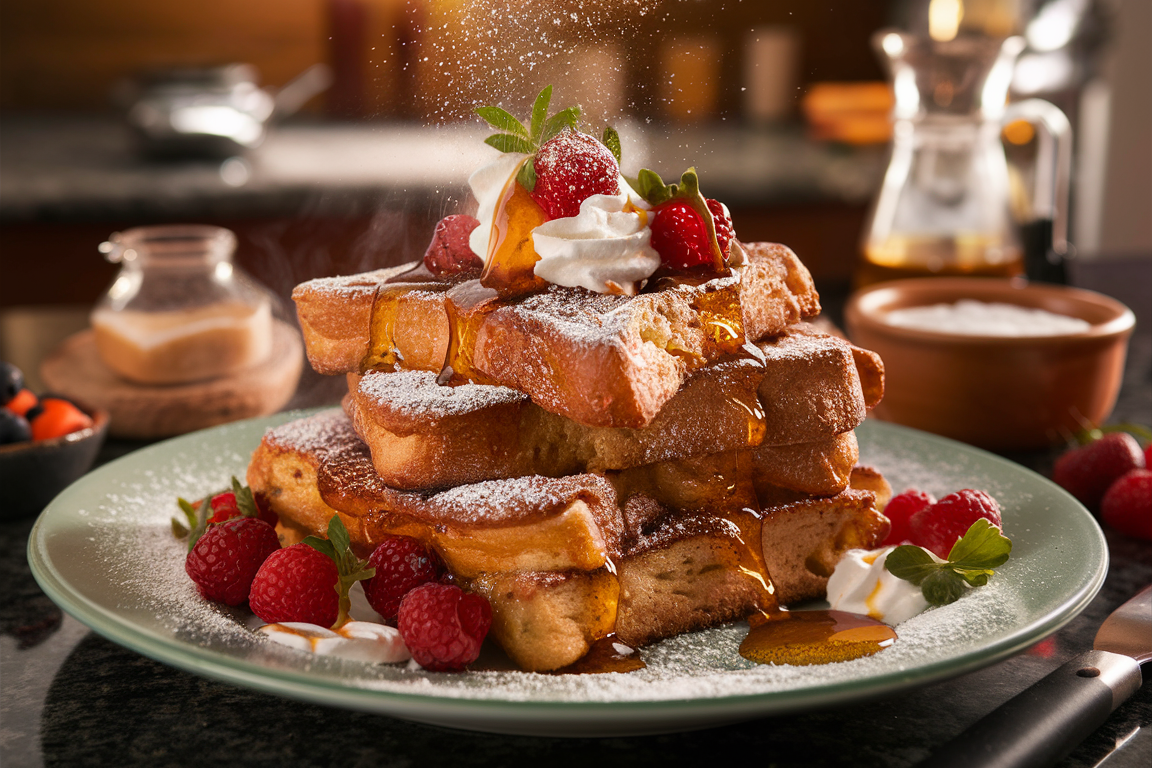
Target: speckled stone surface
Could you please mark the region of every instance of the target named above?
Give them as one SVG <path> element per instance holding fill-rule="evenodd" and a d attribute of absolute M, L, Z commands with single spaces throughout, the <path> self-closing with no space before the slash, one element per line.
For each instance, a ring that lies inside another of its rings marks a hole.
<path fill-rule="evenodd" d="M 911 766 L 1001 703 L 1091 645 L 1097 627 L 1114 608 L 1152 580 L 1152 544 L 1107 532 L 1112 561 L 1106 584 L 1087 610 L 1056 634 L 1009 660 L 955 679 L 888 698 L 839 708 L 772 718 L 698 732 L 647 737 L 575 740 L 491 735 L 444 730 L 385 717 L 300 703 L 222 684 L 170 668 L 99 638 L 59 611 L 34 585 L 24 555 L 32 520 L 0 523 L 0 766 L 141 765 L 342 766 L 578 766 L 627 764 L 634 767 L 687 765 L 834 766 Z M 1145 768 L 1152 763 L 1152 685 L 1146 685 L 1061 764 L 1062 768 L 1114 767 Z M 1152 424 L 1152 332 L 1147 321 L 1149 301 L 1148 269 L 1126 269 L 1093 287 L 1124 284 L 1112 292 L 1130 303 L 1142 319 L 1131 345 L 1125 384 L 1113 420 Z M 1050 468 L 1055 452 L 1010 457 L 1043 473 Z M 104 459 L 124 449 L 111 444 Z"/>

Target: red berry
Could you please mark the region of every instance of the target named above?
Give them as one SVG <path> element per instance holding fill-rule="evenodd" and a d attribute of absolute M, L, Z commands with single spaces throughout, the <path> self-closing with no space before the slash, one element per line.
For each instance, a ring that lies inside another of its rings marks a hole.
<path fill-rule="evenodd" d="M 936 499 L 930 494 L 912 489 L 909 489 L 891 499 L 885 507 L 882 513 L 889 519 L 891 526 L 889 534 L 880 545 L 882 547 L 893 546 L 901 544 L 912 539 L 910 520 L 916 513 L 936 503 Z"/>
<path fill-rule="evenodd" d="M 1001 515 L 998 503 L 988 494 L 980 490 L 965 489 L 949 495 L 914 514 L 910 520 L 911 542 L 932 552 L 941 558 L 947 558 L 955 542 L 963 536 L 977 519 L 984 518 L 998 528 L 1002 527 Z"/>
<path fill-rule="evenodd" d="M 440 220 L 435 227 L 433 238 L 426 251 L 423 262 L 425 267 L 435 275 L 454 275 L 484 267 L 481 258 L 471 250 L 469 243 L 469 235 L 480 223 L 476 218 L 465 214 L 448 215 Z"/>
<path fill-rule="evenodd" d="M 237 504 L 235 493 L 228 491 L 214 496 L 210 499 L 210 505 L 212 510 L 212 514 L 208 521 L 212 524 L 221 523 L 230 519 L 243 516 Z M 193 506 L 199 506 L 199 503 Z"/>
<path fill-rule="evenodd" d="M 1101 517 L 1110 526 L 1127 535 L 1152 540 L 1152 469 L 1133 469 L 1116 480 L 1105 493 L 1101 502 Z"/>
<path fill-rule="evenodd" d="M 1102 497 L 1114 481 L 1132 469 L 1145 467 L 1145 458 L 1136 440 L 1130 434 L 1114 431 L 1084 446 L 1070 450 L 1058 458 L 1054 465 L 1053 480 L 1070 493 L 1093 512 L 1098 510 Z"/>
<path fill-rule="evenodd" d="M 368 565 L 375 569 L 375 576 L 364 581 L 365 594 L 371 607 L 386 620 L 395 620 L 402 598 L 412 589 L 422 584 L 438 580 L 443 569 L 438 557 L 417 539 L 403 536 L 387 536 L 369 556 Z"/>
<path fill-rule="evenodd" d="M 594 137 L 566 128 L 542 145 L 535 156 L 534 165 L 537 179 L 530 197 L 553 219 L 577 216 L 581 203 L 590 196 L 598 194 L 620 195 L 618 163 L 610 151 Z"/>
<path fill-rule="evenodd" d="M 281 548 L 275 530 L 266 522 L 252 518 L 239 518 L 210 527 L 199 539 L 186 558 L 185 569 L 205 598 L 235 606 L 247 601 L 255 575 L 267 559 Z"/>
<path fill-rule="evenodd" d="M 1148 469 L 1152 469 L 1152 441 L 1144 447 L 1144 467 Z"/>
<path fill-rule="evenodd" d="M 398 615 L 398 628 L 404 641 L 416 662 L 429 671 L 459 671 L 478 657 L 483 640 L 491 625 L 491 607 L 483 596 L 464 593 L 458 586 L 433 583 L 428 583 L 412 589 L 402 600 Z"/>
<path fill-rule="evenodd" d="M 339 578 L 337 567 L 331 558 L 306 544 L 300 543 L 275 552 L 264 562 L 253 580 L 249 601 L 250 607 L 257 616 L 267 623 L 302 622 L 328 627 L 335 623 L 339 614 L 339 596 L 336 590 Z"/>
<path fill-rule="evenodd" d="M 651 225 L 651 245 L 660 254 L 663 265 L 678 270 L 684 270 L 713 263 L 713 256 L 704 220 L 684 198 L 677 198 L 664 203 L 657 207 Z M 710 199 L 705 201 L 712 213 L 717 235 L 717 240 L 726 261 L 734 233 L 731 220 L 721 203 Z"/>

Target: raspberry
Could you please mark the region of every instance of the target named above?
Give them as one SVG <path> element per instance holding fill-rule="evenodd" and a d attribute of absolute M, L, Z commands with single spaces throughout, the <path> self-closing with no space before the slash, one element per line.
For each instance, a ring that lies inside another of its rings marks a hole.
<path fill-rule="evenodd" d="M 1145 467 L 1145 458 L 1136 440 L 1130 434 L 1114 431 L 1084 446 L 1068 451 L 1058 458 L 1054 465 L 1053 480 L 1071 494 L 1092 511 L 1098 511 L 1102 497 L 1115 480 L 1131 470 Z"/>
<path fill-rule="evenodd" d="M 247 601 L 254 578 L 264 562 L 281 547 L 273 527 L 263 521 L 252 518 L 238 518 L 211 527 L 201 536 L 186 558 L 185 569 L 205 598 L 235 606 Z"/>
<path fill-rule="evenodd" d="M 914 514 L 936 503 L 936 499 L 930 494 L 913 489 L 909 489 L 904 492 L 892 498 L 884 508 L 883 513 L 889 520 L 891 524 L 890 532 L 880 546 L 884 547 L 898 545 L 911 540 L 912 536 L 910 521 Z"/>
<path fill-rule="evenodd" d="M 1101 502 L 1101 517 L 1110 526 L 1127 535 L 1152 540 L 1152 470 L 1137 468 L 1129 471 L 1114 482 L 1105 493 Z"/>
<path fill-rule="evenodd" d="M 963 536 L 977 519 L 984 518 L 998 528 L 1002 527 L 1000 510 L 996 501 L 984 491 L 965 489 L 949 495 L 934 504 L 915 513 L 910 520 L 911 542 L 932 552 L 941 558 L 946 559 L 957 540 Z"/>
<path fill-rule="evenodd" d="M 425 267 L 435 275 L 443 276 L 460 274 L 469 270 L 480 269 L 483 265 L 481 258 L 470 249 L 469 242 L 469 235 L 480 223 L 475 217 L 463 214 L 445 216 L 436 225 L 432 239 L 425 253 L 423 261 Z"/>
<path fill-rule="evenodd" d="M 1144 467 L 1148 469 L 1152 469 L 1152 442 L 1151 442 L 1145 446 L 1144 451 Z"/>
<path fill-rule="evenodd" d="M 487 600 L 479 595 L 465 593 L 457 586 L 433 583 L 428 583 L 411 590 L 401 602 L 398 614 L 398 628 L 404 641 L 416 662 L 429 671 L 459 671 L 478 657 L 483 640 L 491 625 L 491 609 Z"/>
<path fill-rule="evenodd" d="M 710 265 L 713 261 L 712 251 L 704 221 L 684 198 L 676 198 L 659 205 L 651 225 L 651 246 L 660 254 L 663 265 L 678 270 L 685 270 L 704 265 Z M 726 261 L 734 234 L 731 219 L 722 203 L 711 199 L 705 201 L 712 213 L 717 236 L 717 240 Z"/>
<path fill-rule="evenodd" d="M 534 159 L 536 183 L 530 197 L 553 219 L 577 216 L 581 203 L 590 196 L 598 194 L 619 195 L 619 167 L 615 158 L 607 148 L 593 137 L 571 129 L 566 128 L 541 146 Z"/>
<path fill-rule="evenodd" d="M 410 590 L 422 584 L 439 580 L 443 568 L 438 557 L 430 551 L 417 539 L 401 536 L 389 536 L 382 541 L 369 557 L 368 565 L 375 569 L 375 576 L 364 581 L 365 594 L 371 607 L 386 620 L 395 619 L 402 599 Z"/>
<path fill-rule="evenodd" d="M 340 597 L 336 590 L 339 579 L 338 569 L 332 559 L 306 544 L 300 543 L 273 553 L 260 568 L 253 581 L 249 601 L 250 607 L 257 616 L 267 623 L 302 622 L 328 627 L 334 624 L 338 618 Z"/>

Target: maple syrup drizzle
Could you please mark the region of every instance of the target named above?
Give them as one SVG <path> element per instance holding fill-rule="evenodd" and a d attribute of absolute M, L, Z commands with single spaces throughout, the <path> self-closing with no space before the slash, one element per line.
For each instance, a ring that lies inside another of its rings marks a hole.
<path fill-rule="evenodd" d="M 497 304 L 499 296 L 495 290 L 484 286 L 479 282 L 469 281 L 450 290 L 445 298 L 445 306 L 449 327 L 449 339 L 443 367 L 436 381 L 441 385 L 457 385 L 465 383 L 493 383 L 491 379 L 476 368 L 474 362 L 476 338 L 486 316 Z"/>
<path fill-rule="evenodd" d="M 553 675 L 572 674 L 628 673 L 647 667 L 637 650 L 620 642 L 613 633 L 595 641 L 585 655 L 571 664 L 553 671 Z"/>
<path fill-rule="evenodd" d="M 390 278 L 378 286 L 373 301 L 369 331 L 369 349 L 360 364 L 360 373 L 371 370 L 394 371 L 403 368 L 403 356 L 396 344 L 396 329 L 404 296 L 412 291 L 441 292 L 449 290 L 455 281 L 434 274 L 426 268 L 422 261 L 413 268 Z"/>
<path fill-rule="evenodd" d="M 546 213 L 517 181 L 517 173 L 512 175 L 502 191 L 493 220 L 485 266 L 480 279 L 482 285 L 497 291 L 501 297 L 518 296 L 545 289 L 548 283 L 534 274 L 534 267 L 540 258 L 533 246 L 532 233 L 535 228 L 549 220 Z"/>
<path fill-rule="evenodd" d="M 765 664 L 816 665 L 850 660 L 874 654 L 891 645 L 897 638 L 897 634 L 890 626 L 868 617 L 836 610 L 816 610 L 812 611 L 781 611 L 755 616 L 749 620 L 751 629 L 739 648 L 741 656 L 755 662 Z"/>

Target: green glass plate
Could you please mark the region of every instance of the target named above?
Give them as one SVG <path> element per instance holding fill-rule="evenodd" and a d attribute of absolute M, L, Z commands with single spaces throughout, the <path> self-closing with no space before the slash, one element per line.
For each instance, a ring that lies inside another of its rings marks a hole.
<path fill-rule="evenodd" d="M 183 571 L 183 549 L 169 531 L 177 496 L 193 499 L 226 485 L 231 475 L 243 477 L 247 461 L 265 429 L 302 414 L 296 413 L 237 423 L 176 438 L 128 455 L 91 473 L 61 493 L 41 515 L 29 540 L 29 561 L 39 585 L 64 610 L 110 640 L 175 667 L 242 686 L 292 698 L 464 729 L 539 735 L 595 736 L 680 731 L 881 696 L 972 671 L 1024 649 L 1064 625 L 1085 607 L 1101 587 L 1107 568 L 1107 550 L 1101 530 L 1086 510 L 1059 487 L 1020 466 L 965 445 L 898 426 L 868 421 L 858 431 L 862 461 L 880 468 L 898 492 L 911 485 L 941 496 L 967 486 L 987 490 L 1002 503 L 1005 533 L 1015 541 L 1012 558 L 986 586 L 969 592 L 954 604 L 927 612 L 899 626 L 900 640 L 878 655 L 845 663 L 803 667 L 754 665 L 736 653 L 747 626 L 740 624 L 680 636 L 644 649 L 647 669 L 628 674 L 552 676 L 517 672 L 428 673 L 406 665 L 373 665 L 314 656 L 269 643 L 253 633 L 248 611 L 221 609 L 200 599 Z"/>

